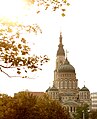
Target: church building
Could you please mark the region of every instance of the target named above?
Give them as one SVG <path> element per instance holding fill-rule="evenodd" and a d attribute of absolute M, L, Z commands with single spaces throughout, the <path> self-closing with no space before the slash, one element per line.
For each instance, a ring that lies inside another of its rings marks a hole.
<path fill-rule="evenodd" d="M 54 72 L 54 77 L 53 86 L 48 88 L 46 91 L 46 92 L 51 98 L 55 100 L 60 101 L 60 102 L 64 107 L 68 109 L 70 113 L 72 113 L 76 112 L 76 110 L 77 106 L 81 105 L 85 103 L 87 103 L 89 106 L 91 103 L 90 96 L 90 92 L 88 88 L 84 86 L 80 89 L 78 86 L 78 79 L 76 79 L 76 73 L 75 68 L 71 65 L 69 60 L 68 59 L 66 54 L 66 50 L 64 50 L 62 40 L 62 33 L 60 33 L 59 42 L 58 48 L 56 56 L 56 66 Z"/>

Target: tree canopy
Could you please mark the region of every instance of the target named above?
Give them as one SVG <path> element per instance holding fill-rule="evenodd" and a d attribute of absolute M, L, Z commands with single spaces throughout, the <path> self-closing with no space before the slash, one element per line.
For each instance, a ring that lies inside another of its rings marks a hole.
<path fill-rule="evenodd" d="M 0 100 L 0 119 L 69 119 L 69 114 L 67 110 L 63 110 L 65 109 L 61 106 L 61 104 L 57 102 L 52 100 L 46 95 L 45 94 L 39 97 L 35 96 L 34 96 L 32 92 L 28 92 L 24 91 L 25 92 L 20 92 L 14 95 L 14 97 L 12 97 L 5 95 L 1 95 Z"/>
<path fill-rule="evenodd" d="M 90 115 L 90 119 L 97 119 L 97 109 L 95 110 L 91 110 Z"/>
<path fill-rule="evenodd" d="M 88 119 L 89 117 L 89 111 L 88 113 L 89 109 L 89 106 L 87 104 L 83 104 L 83 105 L 77 107 L 76 112 L 74 115 L 74 118 L 77 119 L 82 119 L 83 118 L 83 114 L 84 112 L 85 119 Z"/>

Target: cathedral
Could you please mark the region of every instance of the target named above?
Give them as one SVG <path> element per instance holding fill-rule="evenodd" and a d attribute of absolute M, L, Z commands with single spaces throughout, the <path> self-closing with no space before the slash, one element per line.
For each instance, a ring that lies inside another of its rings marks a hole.
<path fill-rule="evenodd" d="M 75 113 L 76 111 L 77 106 L 87 103 L 89 106 L 91 103 L 90 96 L 90 92 L 88 88 L 84 85 L 81 89 L 78 87 L 78 79 L 76 79 L 76 73 L 75 69 L 70 63 L 70 62 L 67 57 L 66 52 L 63 47 L 62 38 L 62 33 L 60 33 L 59 42 L 58 48 L 56 56 L 56 66 L 54 71 L 54 75 L 53 86 L 48 88 L 46 91 L 47 94 L 54 100 L 56 100 L 60 102 L 64 107 L 68 109 L 70 113 Z"/>

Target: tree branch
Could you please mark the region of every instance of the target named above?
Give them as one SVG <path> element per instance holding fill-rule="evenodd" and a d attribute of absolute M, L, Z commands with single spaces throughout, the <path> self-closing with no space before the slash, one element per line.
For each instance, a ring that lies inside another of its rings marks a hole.
<path fill-rule="evenodd" d="M 24 76 L 11 76 L 0 68 L 0 71 L 5 74 L 10 78 L 18 77 L 21 78 L 31 79 L 35 79 L 35 78 Z"/>
<path fill-rule="evenodd" d="M 12 66 L 14 67 L 11 66 L 13 65 L 7 66 L 0 65 L 0 67 L 5 68 L 16 68 L 16 67 L 16 66 Z M 22 66 L 17 66 L 17 67 L 20 67 Z"/>
<path fill-rule="evenodd" d="M 7 75 L 7 76 L 11 78 L 12 77 L 1 69 L 0 70 L 0 71 Z"/>

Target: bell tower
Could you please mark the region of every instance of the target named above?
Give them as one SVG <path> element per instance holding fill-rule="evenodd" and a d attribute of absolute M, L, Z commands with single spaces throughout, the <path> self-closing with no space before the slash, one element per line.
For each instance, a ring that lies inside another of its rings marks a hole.
<path fill-rule="evenodd" d="M 62 42 L 62 32 L 60 32 L 59 43 L 57 52 L 56 57 L 56 71 L 60 65 L 64 63 L 65 59 L 65 53 Z"/>
<path fill-rule="evenodd" d="M 59 43 L 57 52 L 56 57 L 56 67 L 54 73 L 54 80 L 57 80 L 58 69 L 62 63 L 63 65 L 65 61 L 65 52 L 63 47 L 62 38 L 62 32 L 60 32 Z"/>

